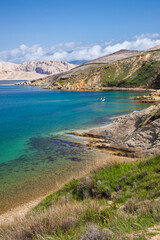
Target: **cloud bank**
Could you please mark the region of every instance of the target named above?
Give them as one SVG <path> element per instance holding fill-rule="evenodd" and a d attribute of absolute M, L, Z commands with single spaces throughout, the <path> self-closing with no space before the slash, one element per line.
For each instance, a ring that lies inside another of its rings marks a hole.
<path fill-rule="evenodd" d="M 83 60 L 91 60 L 117 51 L 121 49 L 136 50 L 145 50 L 160 44 L 160 35 L 157 33 L 152 34 L 146 33 L 148 34 L 143 34 L 139 36 L 134 36 L 132 39 L 117 43 L 115 41 L 107 42 L 94 43 L 84 42 L 72 42 L 62 43 L 52 46 L 48 47 L 44 47 L 39 45 L 34 45 L 29 47 L 24 44 L 21 45 L 17 48 L 10 50 L 0 51 L 0 61 L 12 62 L 17 63 L 21 63 L 25 61 L 53 60 L 67 61 L 67 62 Z"/>

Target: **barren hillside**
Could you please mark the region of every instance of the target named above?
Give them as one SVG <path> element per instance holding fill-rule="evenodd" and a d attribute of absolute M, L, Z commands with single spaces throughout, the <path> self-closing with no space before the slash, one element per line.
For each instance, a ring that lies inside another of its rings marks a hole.
<path fill-rule="evenodd" d="M 17 64 L 6 62 L 0 62 L 0 80 L 30 80 L 42 78 L 47 77 L 47 76 L 59 73 L 62 73 L 67 71 L 70 70 L 76 66 L 76 65 L 71 64 L 63 61 L 28 61 L 30 62 L 25 62 L 21 64 Z"/>

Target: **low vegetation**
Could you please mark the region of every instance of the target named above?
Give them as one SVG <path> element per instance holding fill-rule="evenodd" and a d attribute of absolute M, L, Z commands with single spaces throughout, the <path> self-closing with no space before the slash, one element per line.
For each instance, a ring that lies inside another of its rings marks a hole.
<path fill-rule="evenodd" d="M 136 240 L 152 239 L 151 237 L 159 233 L 157 232 L 148 232 L 148 228 L 160 223 L 160 156 L 156 156 L 152 158 L 128 163 L 115 164 L 90 173 L 90 174 L 80 179 L 74 179 L 67 184 L 61 189 L 45 198 L 26 218 L 18 220 L 13 224 L 1 228 L 0 233 L 0 238 L 6 240 L 39 239 L 52 240 L 65 239 L 96 240 L 101 239 L 107 240 L 112 239 L 119 240 L 132 239 Z"/>
<path fill-rule="evenodd" d="M 110 87 L 135 87 L 144 86 L 150 88 L 158 88 L 160 87 L 159 82 L 159 73 L 160 63 L 159 61 L 155 61 L 155 62 L 151 61 L 140 63 L 139 62 L 140 66 L 134 66 L 134 62 L 131 62 L 123 61 L 118 64 L 113 64 L 109 66 L 110 67 L 105 70 L 105 73 L 103 77 L 103 86 Z"/>

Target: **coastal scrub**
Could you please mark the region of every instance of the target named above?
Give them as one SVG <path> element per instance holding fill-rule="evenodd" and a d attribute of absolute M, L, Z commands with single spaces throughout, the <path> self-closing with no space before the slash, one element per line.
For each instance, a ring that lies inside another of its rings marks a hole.
<path fill-rule="evenodd" d="M 48 239 L 52 240 L 59 239 L 93 239 L 93 232 L 97 239 L 152 239 L 148 232 L 148 228 L 160 223 L 160 204 L 159 200 L 160 194 L 160 169 L 159 164 L 160 160 L 160 156 L 156 156 L 149 159 L 141 160 L 129 163 L 115 164 L 90 173 L 90 174 L 80 179 L 74 179 L 67 184 L 60 190 L 50 195 L 39 204 L 26 218 L 18 220 L 13 224 L 1 228 L 0 233 L 1 239 L 7 240 L 12 239 L 20 240 L 25 239 Z"/>

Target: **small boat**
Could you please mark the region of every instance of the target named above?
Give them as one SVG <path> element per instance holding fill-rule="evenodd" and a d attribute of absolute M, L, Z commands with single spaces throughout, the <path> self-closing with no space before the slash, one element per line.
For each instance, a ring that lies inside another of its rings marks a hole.
<path fill-rule="evenodd" d="M 105 101 L 105 97 L 102 98 L 101 96 L 101 102 L 104 102 Z"/>

